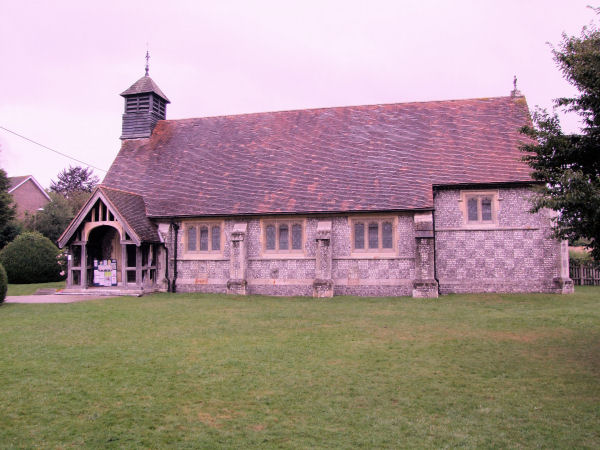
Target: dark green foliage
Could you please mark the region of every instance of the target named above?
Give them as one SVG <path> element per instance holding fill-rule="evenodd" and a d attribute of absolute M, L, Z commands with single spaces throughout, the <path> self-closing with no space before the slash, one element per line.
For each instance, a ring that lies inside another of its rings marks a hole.
<path fill-rule="evenodd" d="M 8 222 L 4 227 L 0 228 L 0 249 L 4 248 L 7 244 L 11 242 L 23 231 L 23 227 L 20 223 L 15 220 L 11 220 L 13 221 Z"/>
<path fill-rule="evenodd" d="M 1 263 L 0 265 L 0 304 L 3 303 L 6 296 L 7 290 L 8 281 L 6 272 Z"/>
<path fill-rule="evenodd" d="M 8 193 L 10 185 L 6 172 L 2 169 L 0 169 L 0 249 L 2 248 L 16 236 L 20 231 L 14 220 L 16 212 L 12 195 Z"/>
<path fill-rule="evenodd" d="M 555 100 L 556 105 L 579 115 L 583 124 L 580 134 L 563 134 L 556 114 L 550 114 L 543 110 L 536 111 L 533 115 L 533 126 L 523 128 L 523 132 L 538 142 L 523 147 L 529 154 L 524 158 L 534 170 L 533 175 L 535 179 L 544 182 L 534 209 L 549 208 L 559 212 L 556 223 L 556 233 L 558 237 L 571 240 L 578 239 L 589 239 L 589 246 L 595 259 L 600 261 L 600 31 L 595 27 L 583 29 L 580 37 L 569 37 L 564 35 L 558 49 L 553 49 L 554 59 L 566 79 L 578 89 L 579 95 L 572 98 L 560 98 Z"/>
<path fill-rule="evenodd" d="M 61 194 L 53 192 L 48 193 L 52 200 L 40 211 L 33 215 L 27 217 L 24 222 L 26 228 L 30 231 L 36 231 L 41 233 L 53 242 L 56 242 L 62 233 L 88 198 L 91 193 L 83 191 L 72 192 L 68 199 Z"/>
<path fill-rule="evenodd" d="M 59 249 L 47 238 L 36 232 L 25 232 L 20 235 L 0 252 L 0 262 L 6 270 L 9 282 L 18 284 L 23 283 L 37 283 L 54 281 L 58 281 L 64 278 L 61 274 L 62 269 L 58 262 L 60 257 Z"/>
<path fill-rule="evenodd" d="M 10 185 L 7 175 L 4 169 L 0 169 L 0 230 L 15 218 L 15 205 L 11 194 L 8 193 Z"/>
<path fill-rule="evenodd" d="M 90 168 L 85 168 L 78 166 L 74 167 L 70 166 L 68 169 L 64 169 L 57 177 L 57 181 L 52 180 L 51 183 L 50 191 L 60 194 L 67 198 L 71 196 L 71 194 L 80 191 L 91 192 L 99 181 L 98 177 L 93 174 L 93 170 Z"/>

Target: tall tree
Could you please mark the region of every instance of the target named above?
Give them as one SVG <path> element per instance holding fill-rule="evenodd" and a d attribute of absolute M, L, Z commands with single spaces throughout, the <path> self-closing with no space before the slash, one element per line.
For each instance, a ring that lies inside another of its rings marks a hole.
<path fill-rule="evenodd" d="M 93 173 L 91 169 L 86 169 L 78 166 L 65 169 L 58 174 L 56 182 L 52 180 L 49 192 L 51 200 L 42 210 L 28 216 L 24 219 L 23 224 L 27 230 L 39 232 L 54 242 L 56 241 L 88 199 L 92 190 L 98 182 L 98 178 Z"/>
<path fill-rule="evenodd" d="M 81 206 L 78 201 L 75 205 L 73 197 L 68 199 L 61 195 L 54 192 L 50 192 L 51 201 L 41 210 L 32 215 L 26 216 L 23 222 L 25 227 L 28 231 L 37 231 L 55 243 L 71 221 Z"/>
<path fill-rule="evenodd" d="M 10 188 L 10 182 L 6 173 L 3 169 L 0 168 L 0 229 L 6 225 L 14 219 L 16 213 L 14 201 L 12 195 L 8 192 Z"/>
<path fill-rule="evenodd" d="M 558 237 L 571 240 L 580 239 L 589 240 L 593 258 L 600 262 L 600 30 L 595 26 L 583 29 L 580 36 L 568 36 L 564 34 L 558 48 L 552 48 L 554 60 L 566 79 L 578 89 L 578 96 L 554 99 L 557 107 L 578 115 L 582 122 L 581 132 L 576 134 L 563 134 L 556 111 L 551 114 L 543 110 L 537 110 L 533 115 L 533 125 L 522 130 L 527 135 L 533 138 L 535 142 L 523 146 L 523 150 L 530 153 L 523 157 L 533 169 L 533 178 L 544 182 L 535 201 L 534 209 L 549 208 L 558 212 L 555 229 Z"/>
<path fill-rule="evenodd" d="M 8 191 L 10 187 L 10 182 L 4 169 L 0 169 L 0 248 L 3 248 L 7 243 L 11 241 L 20 233 L 21 229 L 15 220 L 16 208 L 12 195 Z"/>
<path fill-rule="evenodd" d="M 64 170 L 57 175 L 57 181 L 52 180 L 51 182 L 50 191 L 58 193 L 68 198 L 74 193 L 81 192 L 81 191 L 90 193 L 99 182 L 99 178 L 93 174 L 93 170 L 90 168 L 85 168 L 78 166 L 73 167 L 69 165 L 69 168 Z"/>

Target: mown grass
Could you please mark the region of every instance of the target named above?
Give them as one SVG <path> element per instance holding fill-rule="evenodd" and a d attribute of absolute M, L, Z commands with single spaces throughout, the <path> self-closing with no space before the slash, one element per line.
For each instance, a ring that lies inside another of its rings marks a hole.
<path fill-rule="evenodd" d="M 246 297 L 162 294 L 139 298 L 105 299 L 73 304 L 6 304 L 0 307 L 0 444 L 5 447 L 131 447 L 244 448 L 507 447 L 600 448 L 600 288 L 579 288 L 574 296 L 530 295 L 454 295 L 434 300 L 338 297 L 330 299 Z"/>
<path fill-rule="evenodd" d="M 59 289 L 64 289 L 66 285 L 65 281 L 61 281 L 57 282 L 40 283 L 22 284 L 8 284 L 7 296 L 16 296 L 31 295 L 35 293 L 38 289 L 46 288 Z"/>

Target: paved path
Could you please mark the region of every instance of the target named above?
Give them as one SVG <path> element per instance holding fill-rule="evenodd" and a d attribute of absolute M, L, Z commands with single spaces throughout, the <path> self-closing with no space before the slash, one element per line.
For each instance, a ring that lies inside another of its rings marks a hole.
<path fill-rule="evenodd" d="M 13 296 L 7 296 L 4 301 L 7 303 L 70 303 L 103 298 L 110 298 L 106 296 L 82 295 L 67 295 L 63 294 L 63 295 L 52 294 L 50 295 L 35 295 Z"/>

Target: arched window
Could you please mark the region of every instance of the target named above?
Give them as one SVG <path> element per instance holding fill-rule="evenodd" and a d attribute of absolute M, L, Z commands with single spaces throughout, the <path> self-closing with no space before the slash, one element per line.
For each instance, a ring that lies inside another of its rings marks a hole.
<path fill-rule="evenodd" d="M 395 219 L 390 217 L 384 218 L 379 218 L 375 217 L 365 219 L 357 218 L 351 220 L 352 226 L 352 251 L 364 253 L 389 252 L 394 251 L 395 247 Z"/>
<path fill-rule="evenodd" d="M 197 230 L 195 226 L 190 226 L 192 227 L 187 228 L 187 250 L 190 251 L 196 251 L 197 247 Z"/>
<path fill-rule="evenodd" d="M 268 253 L 299 253 L 303 251 L 304 247 L 304 236 L 303 229 L 304 225 L 303 221 L 291 220 L 269 220 L 263 222 L 263 250 Z"/>
<path fill-rule="evenodd" d="M 185 253 L 190 254 L 199 254 L 221 253 L 222 249 L 222 226 L 221 222 L 194 222 L 184 223 L 184 245 Z"/>

